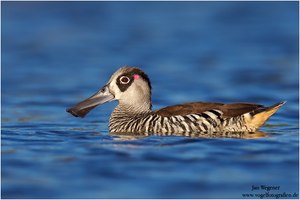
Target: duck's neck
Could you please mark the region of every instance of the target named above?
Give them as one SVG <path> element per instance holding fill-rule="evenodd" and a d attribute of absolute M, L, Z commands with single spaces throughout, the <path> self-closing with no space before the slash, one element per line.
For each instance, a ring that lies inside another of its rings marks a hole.
<path fill-rule="evenodd" d="M 150 113 L 152 112 L 151 107 L 151 103 L 147 102 L 145 102 L 141 104 L 135 105 L 129 104 L 125 104 L 121 102 L 119 104 L 114 110 L 112 114 L 112 116 L 134 116 L 142 114 Z"/>
<path fill-rule="evenodd" d="M 110 117 L 109 124 L 109 131 L 112 132 L 133 132 L 128 129 L 134 125 L 137 126 L 138 122 L 146 118 L 150 115 L 152 114 L 151 107 L 151 105 L 144 105 L 136 106 L 119 104 L 114 110 L 111 115 Z"/>

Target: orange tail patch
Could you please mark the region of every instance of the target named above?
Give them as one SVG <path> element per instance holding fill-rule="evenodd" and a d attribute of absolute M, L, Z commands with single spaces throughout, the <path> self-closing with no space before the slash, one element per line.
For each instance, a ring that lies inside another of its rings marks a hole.
<path fill-rule="evenodd" d="M 285 101 L 276 104 L 272 106 L 263 108 L 264 109 L 255 110 L 249 113 L 245 114 L 245 118 L 246 126 L 249 127 L 256 129 L 257 129 L 263 125 L 264 125 L 267 120 L 283 105 L 287 102 Z"/>

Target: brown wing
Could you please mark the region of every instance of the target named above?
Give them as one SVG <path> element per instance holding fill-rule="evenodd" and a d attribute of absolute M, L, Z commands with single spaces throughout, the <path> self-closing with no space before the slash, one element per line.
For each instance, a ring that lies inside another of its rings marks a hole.
<path fill-rule="evenodd" d="M 222 111 L 224 113 L 224 117 L 233 117 L 241 115 L 248 112 L 263 108 L 263 106 L 262 105 L 246 103 L 236 103 L 228 104 L 209 102 L 195 102 L 193 103 L 188 103 L 171 106 L 170 106 L 154 111 L 156 114 L 167 117 L 177 115 L 184 115 L 200 113 L 210 110 L 215 109 Z"/>

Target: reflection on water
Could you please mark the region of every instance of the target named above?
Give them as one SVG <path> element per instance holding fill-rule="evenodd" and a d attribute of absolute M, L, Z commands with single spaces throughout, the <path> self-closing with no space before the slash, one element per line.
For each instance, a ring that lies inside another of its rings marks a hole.
<path fill-rule="evenodd" d="M 152 136 L 177 136 L 193 138 L 237 138 L 250 139 L 267 137 L 271 135 L 272 134 L 260 131 L 255 131 L 257 132 L 205 132 L 193 133 L 189 132 L 183 133 L 172 133 L 168 134 L 158 133 L 140 133 L 142 134 L 136 133 L 110 133 L 110 135 L 114 136 L 118 136 L 117 137 L 113 137 L 115 141 L 116 140 L 133 140 L 142 139 L 143 137 Z"/>

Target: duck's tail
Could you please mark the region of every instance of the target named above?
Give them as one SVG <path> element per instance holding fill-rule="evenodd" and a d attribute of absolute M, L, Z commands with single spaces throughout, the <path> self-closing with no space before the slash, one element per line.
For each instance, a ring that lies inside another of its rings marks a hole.
<path fill-rule="evenodd" d="M 257 129 L 263 125 L 264 125 L 267 120 L 283 105 L 287 102 L 285 101 L 278 103 L 273 105 L 269 107 L 263 107 L 245 114 L 245 119 L 246 125 L 247 127 L 251 127 L 255 129 Z"/>

